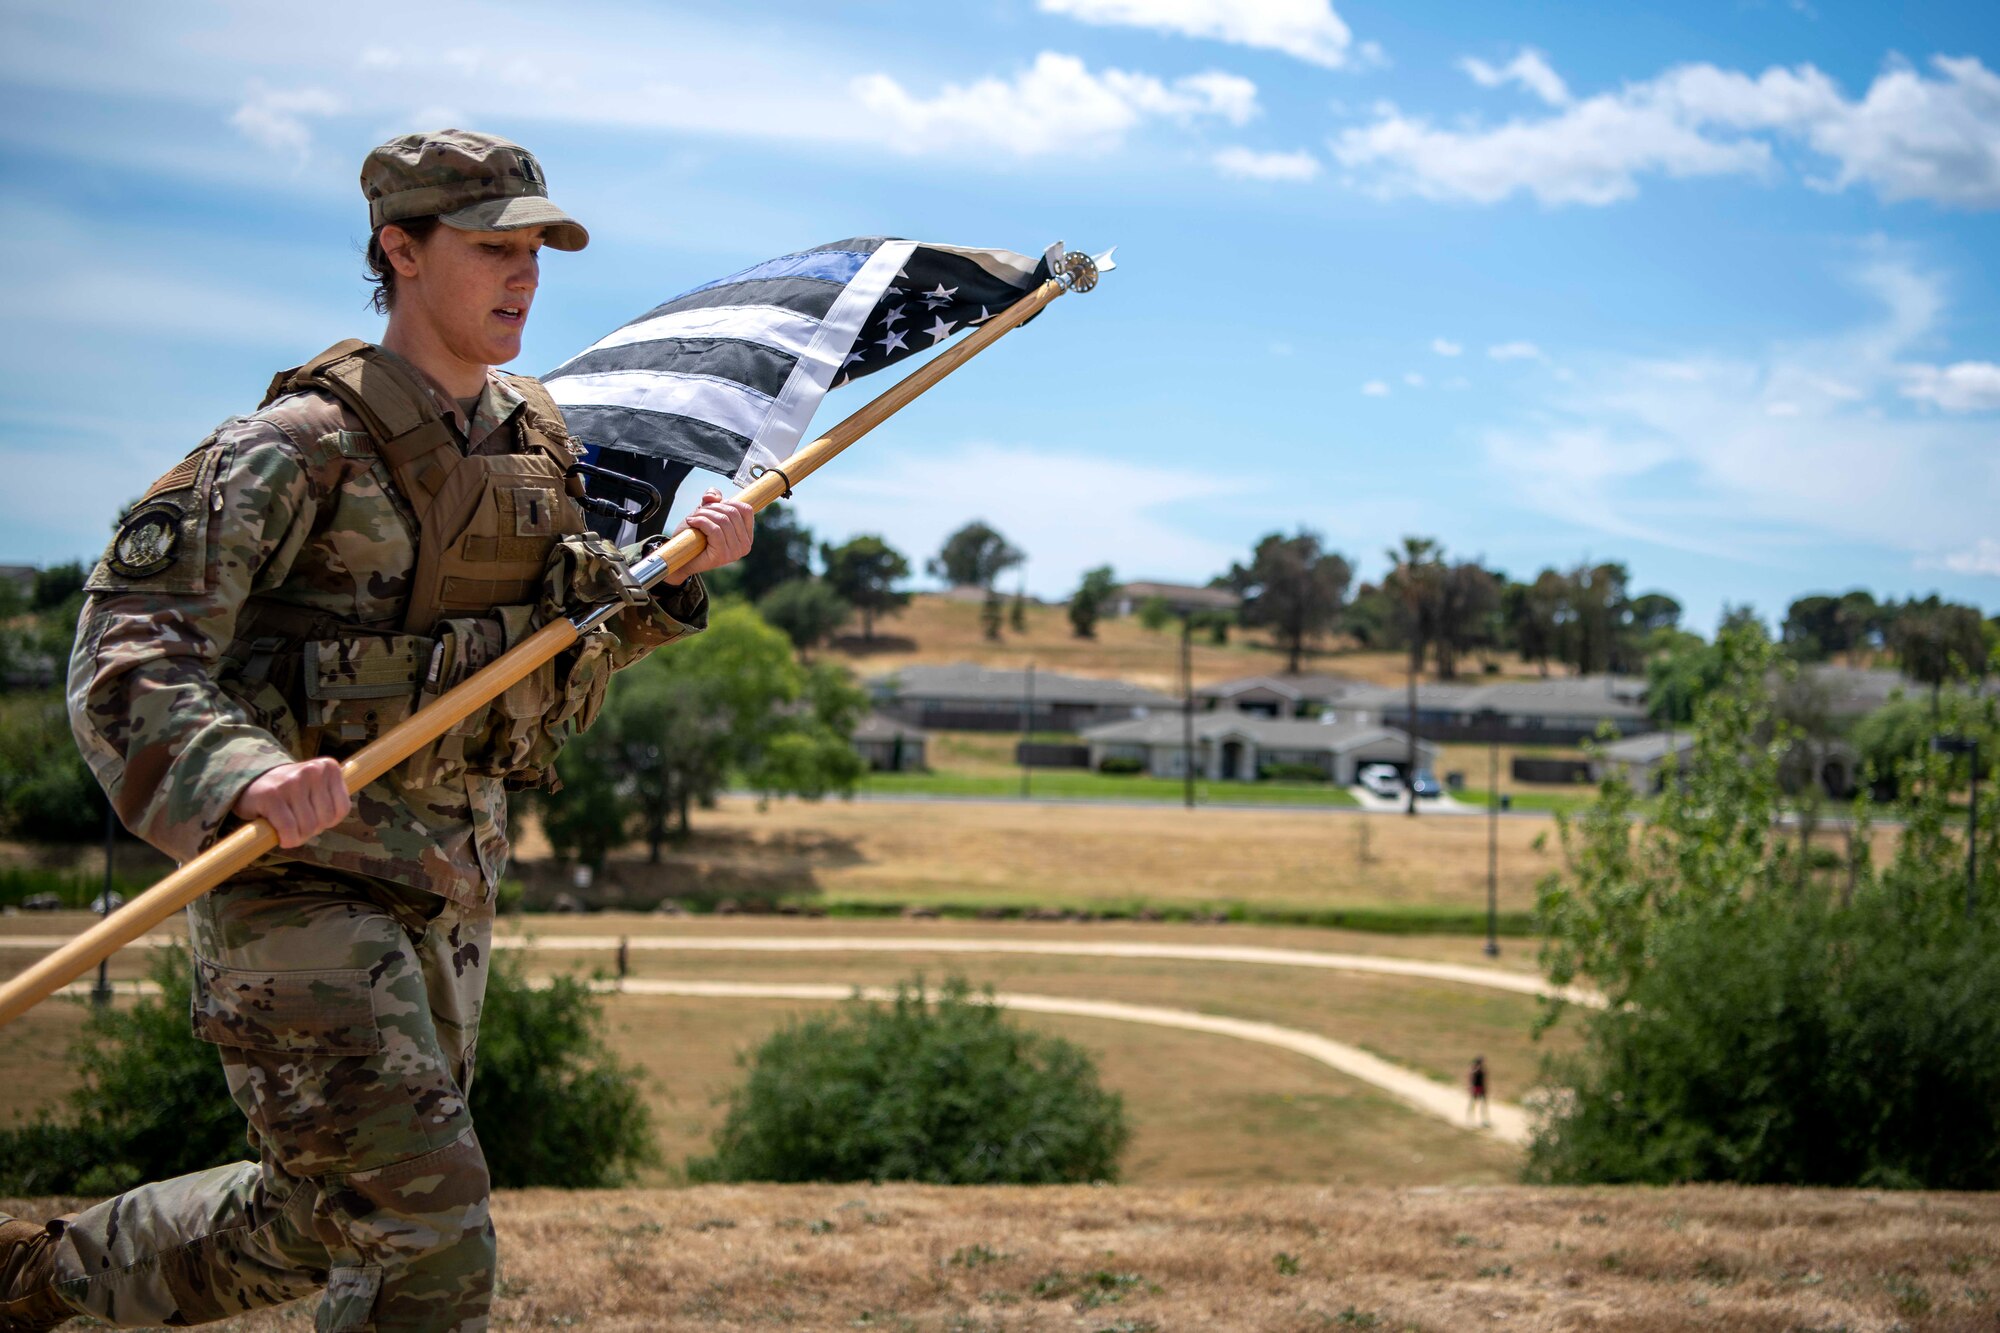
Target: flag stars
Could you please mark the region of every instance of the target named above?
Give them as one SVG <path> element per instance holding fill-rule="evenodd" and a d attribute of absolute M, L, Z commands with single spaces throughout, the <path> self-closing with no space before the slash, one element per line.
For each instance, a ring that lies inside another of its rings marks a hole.
<path fill-rule="evenodd" d="M 887 336 L 877 341 L 877 345 L 883 348 L 884 355 L 891 354 L 898 350 L 907 348 L 903 334 L 892 329 L 887 331 Z"/>
<path fill-rule="evenodd" d="M 942 341 L 954 331 L 957 325 L 938 316 L 930 327 L 922 331 L 932 338 L 933 345 Z"/>
<path fill-rule="evenodd" d="M 959 288 L 953 287 L 948 289 L 940 282 L 937 287 L 923 296 L 929 308 L 935 310 L 949 304 Z"/>

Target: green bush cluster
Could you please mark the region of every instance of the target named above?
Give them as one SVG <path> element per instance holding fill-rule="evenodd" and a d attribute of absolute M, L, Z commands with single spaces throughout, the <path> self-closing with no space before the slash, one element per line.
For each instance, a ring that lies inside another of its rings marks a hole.
<path fill-rule="evenodd" d="M 160 951 L 150 971 L 161 995 L 92 1011 L 70 1054 L 84 1081 L 69 1097 L 66 1116 L 48 1113 L 0 1131 L 0 1194 L 27 1196 L 57 1194 L 100 1195 L 245 1158 L 244 1120 L 228 1091 L 215 1049 L 190 1035 L 189 957 L 178 947 Z M 597 998 L 583 982 L 564 978 L 547 988 L 529 988 L 510 957 L 500 955 L 490 973 L 470 1102 L 496 1186 L 590 1188 L 621 1184 L 656 1157 L 650 1117 L 639 1090 L 637 1071 L 617 1063 L 602 1043 Z"/>
<path fill-rule="evenodd" d="M 1099 773 L 1110 775 L 1131 775 L 1143 772 L 1145 767 L 1143 759 L 1127 756 L 1108 756 L 1099 761 L 1098 768 Z"/>
<path fill-rule="evenodd" d="M 61 696 L 49 694 L 10 697 L 0 712 L 0 828 L 10 835 L 34 841 L 73 842 L 103 838 L 108 803 L 78 751 Z"/>
<path fill-rule="evenodd" d="M 1306 782 L 1325 782 L 1330 780 L 1330 776 L 1324 768 L 1313 764 L 1273 762 L 1260 765 L 1257 776 L 1262 780 Z"/>
<path fill-rule="evenodd" d="M 749 1079 L 731 1095 L 726 1121 L 715 1135 L 712 1155 L 690 1159 L 687 1174 L 696 1181 L 916 1181 L 941 1184 L 1043 1184 L 1117 1179 L 1118 1158 L 1129 1136 L 1121 1097 L 1101 1088 L 1090 1055 L 1069 1041 L 1020 1029 L 990 999 L 976 997 L 963 979 L 954 978 L 932 993 L 920 981 L 899 984 L 894 1001 L 878 1005 L 857 997 L 836 1014 L 795 1021 L 771 1036 L 747 1059 Z"/>
<path fill-rule="evenodd" d="M 1551 1064 L 1554 1111 L 1531 1146 L 1529 1175 L 1558 1183 L 1714 1181 L 1978 1189 L 2000 1188 L 2000 872 L 2000 802 L 1983 789 L 1977 904 L 1967 904 L 1962 760 L 1920 750 L 1884 779 L 1898 794 L 1902 828 L 1892 860 L 1875 865 L 1864 800 L 1857 798 L 1841 851 L 1805 841 L 1811 825 L 1784 824 L 1780 776 L 1793 736 L 1773 716 L 1773 679 L 1790 671 L 1757 635 L 1722 639 L 1717 683 L 1695 710 L 1696 747 L 1682 782 L 1670 782 L 1654 820 L 1633 828 L 1635 797 L 1621 782 L 1606 783 L 1595 806 L 1562 829 L 1569 868 L 1543 886 L 1544 960 L 1555 982 L 1587 981 L 1606 997 L 1605 1009 L 1585 1015 L 1583 1052 Z M 1982 735 L 1984 747 L 2000 745 L 2000 701 L 1960 698 L 1933 727 Z"/>

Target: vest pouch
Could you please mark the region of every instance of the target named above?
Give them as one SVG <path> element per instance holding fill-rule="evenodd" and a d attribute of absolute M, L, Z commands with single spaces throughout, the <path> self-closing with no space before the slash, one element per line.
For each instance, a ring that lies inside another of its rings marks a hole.
<path fill-rule="evenodd" d="M 554 696 L 554 664 L 543 664 L 488 705 L 451 728 L 437 743 L 411 760 L 405 778 L 416 785 L 431 785 L 465 773 L 496 778 L 516 777 L 531 763 L 540 724 Z M 490 617 L 445 619 L 437 624 L 434 669 L 426 675 L 421 703 L 426 704 L 498 658 L 530 633 L 531 607 L 522 606 L 496 607 Z"/>
<path fill-rule="evenodd" d="M 399 633 L 308 640 L 303 646 L 304 731 L 315 743 L 305 748 L 343 758 L 408 717 L 415 706 L 418 687 L 435 648 L 430 638 Z"/>

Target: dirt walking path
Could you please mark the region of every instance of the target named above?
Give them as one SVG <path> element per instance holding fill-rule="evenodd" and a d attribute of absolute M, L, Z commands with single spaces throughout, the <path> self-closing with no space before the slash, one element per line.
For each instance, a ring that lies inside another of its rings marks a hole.
<path fill-rule="evenodd" d="M 991 997 L 1003 1007 L 1023 1012 L 1094 1018 L 1211 1033 L 1273 1046 L 1299 1053 L 1385 1092 L 1417 1110 L 1465 1129 L 1466 1101 L 1461 1093 L 1349 1044 L 1278 1025 L 1155 1006 L 1003 992 Z M 709 998 L 843 1000 L 856 992 L 851 986 L 810 983 L 783 984 L 629 978 L 601 983 L 606 990 L 628 994 Z M 1527 1114 L 1520 1106 L 1494 1100 L 1491 1109 L 1491 1135 L 1515 1146 L 1525 1145 L 1531 1135 Z M 873 1000 L 892 1000 L 896 992 L 889 987 L 860 988 L 860 995 Z"/>
<path fill-rule="evenodd" d="M 1504 990 L 1520 994 L 1557 997 L 1582 1005 L 1601 1006 L 1601 997 L 1584 989 L 1555 987 L 1535 975 L 1470 965 L 1366 955 L 1250 946 L 1165 944 L 1148 942 L 1047 941 L 993 938 L 929 938 L 896 936 L 796 937 L 740 936 L 526 936 L 496 935 L 495 947 L 566 951 L 616 951 L 623 942 L 632 951 L 765 952 L 773 953 L 878 952 L 968 954 L 987 953 L 1217 962 L 1308 968 L 1434 980 Z"/>

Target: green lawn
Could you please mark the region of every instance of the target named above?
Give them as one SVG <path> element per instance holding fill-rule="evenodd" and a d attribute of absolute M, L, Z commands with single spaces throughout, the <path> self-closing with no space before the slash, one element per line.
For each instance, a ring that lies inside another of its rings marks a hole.
<path fill-rule="evenodd" d="M 1170 801 L 1182 800 L 1185 790 L 1182 780 L 1133 775 L 1110 775 L 1081 770 L 1035 770 L 1030 777 L 1029 794 L 1035 798 Z M 932 772 L 924 773 L 872 773 L 864 777 L 857 790 L 863 794 L 986 797 L 1019 797 L 1023 789 L 1019 773 L 1007 776 Z M 1340 806 L 1357 804 L 1347 790 L 1328 784 L 1269 782 L 1247 783 L 1196 781 L 1196 801 L 1204 803 Z"/>

